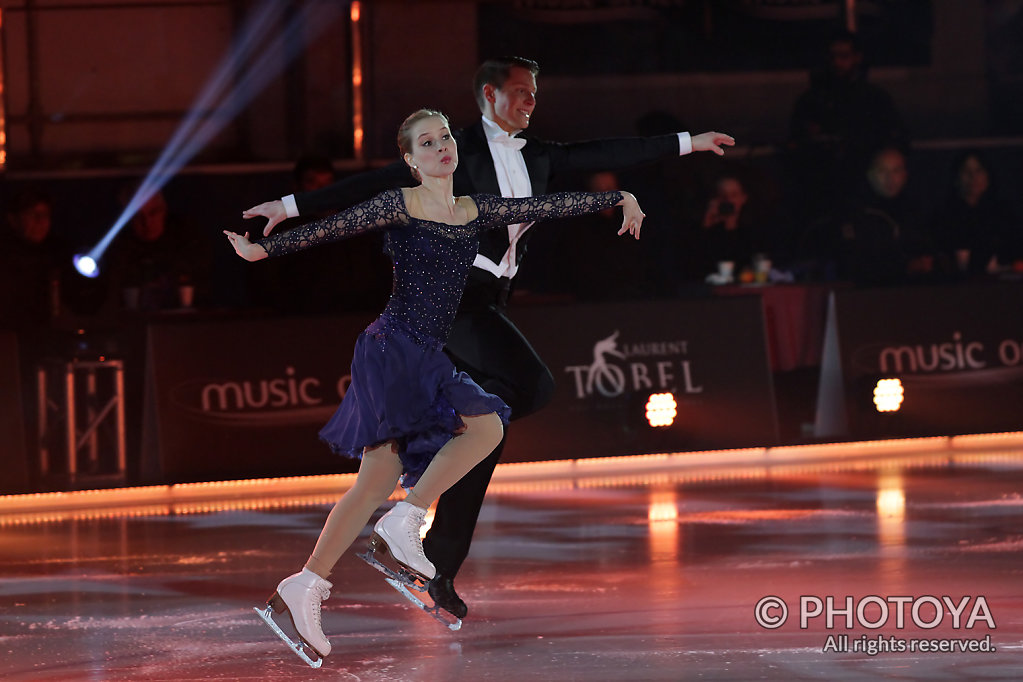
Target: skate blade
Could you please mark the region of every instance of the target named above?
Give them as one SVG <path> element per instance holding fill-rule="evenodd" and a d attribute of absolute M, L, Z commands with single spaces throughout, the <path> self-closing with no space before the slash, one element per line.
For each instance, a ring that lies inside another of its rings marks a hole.
<path fill-rule="evenodd" d="M 322 665 L 323 659 L 315 649 L 300 638 L 297 644 L 284 632 L 273 618 L 273 608 L 269 604 L 262 608 L 253 607 L 253 609 L 264 623 L 298 656 L 312 668 L 318 668 Z M 316 658 L 312 658 L 305 652 L 307 650 L 312 653 Z"/>
<path fill-rule="evenodd" d="M 385 578 L 386 582 L 413 604 L 452 631 L 458 631 L 462 625 L 462 621 L 451 613 L 434 604 L 429 606 L 409 590 L 404 583 L 390 578 Z"/>
<path fill-rule="evenodd" d="M 410 569 L 393 557 L 384 541 L 374 534 L 366 551 L 357 554 L 358 557 L 381 572 L 389 578 L 400 582 L 409 588 L 419 592 L 426 592 L 427 580 L 424 576 Z M 377 557 L 376 551 L 383 548 L 385 556 L 395 564 L 390 566 L 381 562 Z"/>

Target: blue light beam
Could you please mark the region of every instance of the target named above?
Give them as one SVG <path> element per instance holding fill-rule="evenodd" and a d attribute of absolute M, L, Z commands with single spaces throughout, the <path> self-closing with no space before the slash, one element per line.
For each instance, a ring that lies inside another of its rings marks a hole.
<path fill-rule="evenodd" d="M 109 245 L 133 216 L 189 161 L 246 106 L 301 50 L 306 42 L 330 25 L 332 19 L 339 13 L 335 4 L 329 0 L 308 2 L 290 19 L 282 30 L 269 38 L 272 27 L 279 24 L 285 4 L 271 0 L 265 0 L 249 17 L 228 52 L 210 77 L 166 146 L 112 227 L 88 253 L 76 255 L 74 261 L 76 270 L 86 277 L 96 277 L 99 273 L 98 264 Z M 252 62 L 246 67 L 245 63 L 250 57 Z"/>

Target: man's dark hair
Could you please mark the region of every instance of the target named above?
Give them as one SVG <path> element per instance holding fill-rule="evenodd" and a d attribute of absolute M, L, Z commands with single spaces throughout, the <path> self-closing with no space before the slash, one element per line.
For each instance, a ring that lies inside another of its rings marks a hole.
<path fill-rule="evenodd" d="M 474 95 L 481 110 L 485 108 L 486 103 L 483 93 L 483 87 L 489 84 L 500 90 L 510 75 L 510 68 L 517 67 L 527 69 L 535 78 L 539 72 L 539 65 L 534 61 L 526 58 L 514 56 L 505 56 L 486 60 L 482 63 L 477 70 L 473 80 Z"/>

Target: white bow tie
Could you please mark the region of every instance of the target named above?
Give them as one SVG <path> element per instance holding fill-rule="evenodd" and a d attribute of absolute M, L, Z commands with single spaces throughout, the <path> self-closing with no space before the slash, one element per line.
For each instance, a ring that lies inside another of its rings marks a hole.
<path fill-rule="evenodd" d="M 527 141 L 526 139 L 519 138 L 511 136 L 506 133 L 492 137 L 490 140 L 514 150 L 521 150 L 526 145 Z"/>

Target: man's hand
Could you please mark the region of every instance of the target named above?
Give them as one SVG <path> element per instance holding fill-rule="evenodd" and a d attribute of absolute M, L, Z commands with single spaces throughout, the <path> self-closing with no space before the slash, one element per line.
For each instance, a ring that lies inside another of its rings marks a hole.
<path fill-rule="evenodd" d="M 721 146 L 735 146 L 735 140 L 729 135 L 723 133 L 713 132 L 707 132 L 691 137 L 692 147 L 693 151 L 712 151 L 718 155 L 724 155 L 724 150 Z"/>
<path fill-rule="evenodd" d="M 275 226 L 287 218 L 286 210 L 281 200 L 276 200 L 258 205 L 242 212 L 242 217 L 248 219 L 259 217 L 266 217 L 268 221 L 263 230 L 263 235 L 267 237 Z"/>

